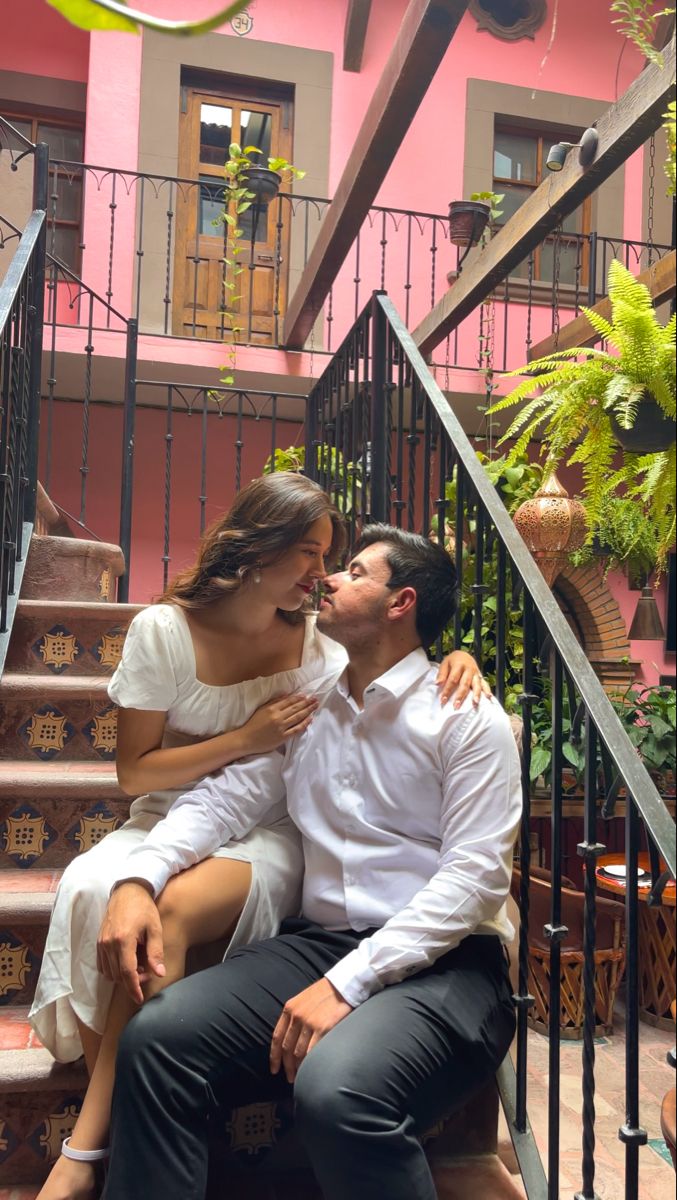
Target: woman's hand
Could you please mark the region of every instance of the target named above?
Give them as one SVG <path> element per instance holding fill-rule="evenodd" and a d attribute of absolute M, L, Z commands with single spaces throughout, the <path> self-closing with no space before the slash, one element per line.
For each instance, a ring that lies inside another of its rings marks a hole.
<path fill-rule="evenodd" d="M 445 705 L 453 693 L 454 697 L 454 707 L 458 709 L 470 691 L 472 692 L 473 702 L 476 706 L 483 695 L 493 699 L 491 690 L 474 658 L 465 651 L 457 650 L 446 656 L 440 665 L 436 683 L 441 689 L 441 704 Z"/>
<path fill-rule="evenodd" d="M 245 742 L 245 754 L 265 753 L 273 750 L 292 737 L 303 732 L 309 725 L 318 706 L 317 698 L 297 694 L 278 698 L 259 707 L 239 731 Z"/>

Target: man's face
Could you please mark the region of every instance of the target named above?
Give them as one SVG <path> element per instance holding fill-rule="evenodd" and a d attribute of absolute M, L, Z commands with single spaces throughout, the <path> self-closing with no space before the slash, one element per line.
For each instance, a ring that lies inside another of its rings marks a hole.
<path fill-rule="evenodd" d="M 394 595 L 388 586 L 392 574 L 386 558 L 387 544 L 375 543 L 366 547 L 351 560 L 346 570 L 327 577 L 323 584 L 325 593 L 321 602 L 317 622 L 318 628 L 345 646 L 361 644 L 365 639 L 374 637 L 385 622 L 385 615 Z"/>

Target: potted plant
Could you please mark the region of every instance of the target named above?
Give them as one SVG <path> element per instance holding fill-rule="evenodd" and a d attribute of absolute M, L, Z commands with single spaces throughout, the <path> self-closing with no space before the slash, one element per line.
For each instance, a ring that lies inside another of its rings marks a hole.
<path fill-rule="evenodd" d="M 488 224 L 496 220 L 501 214 L 498 207 L 503 199 L 503 194 L 499 195 L 492 192 L 473 192 L 469 201 L 453 201 L 449 203 L 449 225 L 450 241 L 460 247 L 469 247 L 478 244 L 482 239 Z"/>
<path fill-rule="evenodd" d="M 581 463 L 584 482 L 583 500 L 587 508 L 590 540 L 603 529 L 603 505 L 610 496 L 622 496 L 641 505 L 657 531 L 659 569 L 675 538 L 675 315 L 664 327 L 657 319 L 649 291 L 619 261 L 610 262 L 608 288 L 612 314 L 610 322 L 591 309 L 582 309 L 596 332 L 617 352 L 585 347 L 555 352 L 509 374 L 528 376 L 510 394 L 491 406 L 491 415 L 526 402 L 501 440 L 517 439 L 507 458 L 508 465 L 520 459 L 536 431 L 540 433 L 548 473 L 566 456 L 567 464 Z M 632 435 L 632 448 L 620 447 L 621 465 L 614 462 L 619 451 L 619 436 Z M 640 442 L 637 435 L 647 417 L 649 425 L 646 441 Z"/>
<path fill-rule="evenodd" d="M 624 694 L 612 703 L 632 742 L 663 795 L 674 794 L 675 786 L 677 711 L 677 695 L 671 686 L 642 686 L 635 683 L 630 686 Z"/>

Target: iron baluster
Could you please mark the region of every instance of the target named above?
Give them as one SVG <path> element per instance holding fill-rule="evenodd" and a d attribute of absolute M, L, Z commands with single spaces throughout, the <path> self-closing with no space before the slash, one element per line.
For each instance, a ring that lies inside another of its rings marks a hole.
<path fill-rule="evenodd" d="M 108 268 L 108 283 L 106 295 L 109 309 L 112 303 L 113 289 L 113 274 L 115 235 L 115 222 L 117 205 L 116 196 L 117 172 L 112 172 L 111 195 L 111 199 L 109 203 L 110 217 L 109 251 Z M 106 327 L 110 327 L 110 311 L 107 311 Z"/>
<path fill-rule="evenodd" d="M 412 283 L 411 278 L 412 242 L 412 216 L 408 213 L 407 221 L 406 261 L 404 290 L 405 294 L 405 323 L 409 328 L 410 322 L 410 304 Z"/>
<path fill-rule="evenodd" d="M 169 571 L 171 538 L 171 497 L 172 457 L 174 436 L 173 431 L 173 388 L 170 384 L 167 389 L 167 402 L 165 439 L 165 477 L 164 500 L 164 533 L 162 561 L 163 565 L 163 589 L 167 588 Z"/>
<path fill-rule="evenodd" d="M 163 329 L 165 334 L 169 333 L 171 302 L 171 296 L 170 292 L 172 269 L 172 238 L 173 220 L 175 213 L 175 184 L 173 180 L 170 182 L 168 207 L 166 211 L 167 225 L 165 261 L 165 286 L 163 300 L 164 313 L 163 320 Z"/>
<path fill-rule="evenodd" d="M 371 319 L 371 427 L 370 434 L 371 456 L 370 511 L 373 521 L 387 521 L 389 489 L 389 480 L 387 474 L 386 449 L 387 430 L 386 361 L 387 350 L 385 313 L 377 301 L 376 293 L 372 300 Z"/>
<path fill-rule="evenodd" d="M 136 388 L 138 329 L 137 322 L 132 320 L 127 324 L 126 343 L 122 453 L 119 542 L 123 553 L 125 565 L 124 573 L 118 581 L 118 600 L 123 603 L 128 603 L 131 556 L 133 504 L 135 428 L 136 408 Z"/>
<path fill-rule="evenodd" d="M 527 1072 L 528 1050 L 527 1029 L 528 1011 L 535 1001 L 529 992 L 528 943 L 530 900 L 530 812 L 531 718 L 532 706 L 539 698 L 534 692 L 535 618 L 533 600 L 527 590 L 523 588 L 523 632 L 522 693 L 519 698 L 522 715 L 522 745 L 521 762 L 522 784 L 522 817 L 520 825 L 520 868 L 519 901 L 520 922 L 518 960 L 518 994 L 513 996 L 517 1011 L 516 1098 L 516 1128 L 519 1133 L 527 1132 Z"/>
<path fill-rule="evenodd" d="M 137 264 L 136 297 L 135 318 L 138 326 L 140 314 L 140 304 L 142 280 L 142 261 L 144 256 L 143 243 L 144 203 L 145 178 L 142 177 L 140 183 L 139 207 L 137 245 L 136 250 Z"/>
<path fill-rule="evenodd" d="M 455 454 L 453 465 L 456 475 L 456 497 L 454 517 L 454 557 L 456 570 L 459 583 L 459 589 L 463 589 L 463 560 L 465 524 L 465 474 L 463 466 L 459 457 Z M 462 635 L 462 615 L 460 602 L 456 607 L 454 618 L 454 646 L 457 650 L 461 647 Z"/>
<path fill-rule="evenodd" d="M 94 347 L 92 342 L 93 334 L 93 294 L 89 295 L 89 317 L 87 333 L 87 341 L 84 348 L 86 357 L 85 364 L 85 380 L 83 406 L 83 416 L 80 473 L 81 477 L 80 498 L 80 512 L 79 519 L 81 523 L 85 524 L 87 478 L 89 471 L 88 459 L 89 443 L 89 425 L 92 384 L 92 358 Z"/>
<path fill-rule="evenodd" d="M 625 898 L 626 922 L 626 967 L 625 972 L 626 994 L 626 1056 L 625 1065 L 626 1121 L 619 1130 L 619 1138 L 625 1145 L 625 1200 L 638 1200 L 639 1172 L 639 1148 L 647 1143 L 647 1131 L 639 1125 L 639 990 L 638 986 L 639 964 L 638 883 L 637 878 L 639 835 L 639 819 L 632 794 L 627 794 L 626 801 L 625 832 L 626 893 Z"/>
<path fill-rule="evenodd" d="M 551 836 L 551 905 L 550 922 L 545 926 L 544 933 L 550 942 L 549 1023 L 548 1160 L 548 1200 L 559 1200 L 560 1032 L 561 943 L 568 931 L 561 918 L 562 809 L 563 731 L 563 670 L 561 656 L 552 649 L 550 671 L 552 686 Z"/>
<path fill-rule="evenodd" d="M 474 657 L 483 670 L 483 658 L 482 635 L 484 597 L 488 589 L 484 581 L 485 545 L 485 512 L 477 497 L 473 495 L 473 501 L 475 512 L 475 544 L 474 567 L 474 581 L 472 585 L 472 591 L 474 599 L 473 611 Z"/>
<path fill-rule="evenodd" d="M 506 596 L 507 554 L 504 544 L 499 538 L 497 548 L 497 578 L 496 601 L 496 679 L 495 686 L 497 699 L 502 706 L 505 702 L 506 672 L 506 627 L 507 619 Z"/>

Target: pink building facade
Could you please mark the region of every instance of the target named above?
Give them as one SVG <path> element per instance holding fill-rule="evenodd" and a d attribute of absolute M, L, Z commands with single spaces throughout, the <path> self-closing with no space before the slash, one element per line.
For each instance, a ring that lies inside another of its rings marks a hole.
<path fill-rule="evenodd" d="M 278 444 L 293 445 L 302 435 L 305 396 L 374 289 L 384 288 L 412 330 L 452 283 L 459 259 L 446 227 L 448 202 L 481 191 L 504 192 L 507 217 L 545 174 L 544 155 L 550 142 L 580 134 L 621 94 L 641 69 L 641 60 L 611 26 L 608 0 L 568 0 L 556 10 L 550 0 L 521 37 L 486 16 L 501 6 L 473 0 L 392 163 L 376 201 L 302 350 L 282 348 L 284 305 L 292 295 L 401 24 L 407 0 L 373 0 L 360 70 L 345 70 L 343 49 L 348 0 L 252 0 L 248 20 L 196 40 L 76 31 L 41 0 L 6 0 L 0 46 L 0 112 L 31 138 L 48 137 L 56 165 L 51 169 L 54 247 L 88 289 L 56 272 L 47 298 L 52 317 L 45 350 L 42 475 L 54 500 L 104 540 L 117 541 L 127 320 L 138 320 L 137 398 L 132 599 L 143 601 L 161 590 L 163 569 L 176 570 L 191 558 L 200 524 L 215 517 L 230 500 L 237 480 L 259 474 L 270 448 L 270 395 L 277 394 Z M 636 152 L 550 244 L 496 296 L 493 314 L 493 363 L 499 392 L 508 386 L 497 376 L 526 361 L 527 349 L 604 289 L 605 265 L 616 255 L 638 271 L 647 264 L 648 242 L 667 247 L 671 241 L 671 208 L 664 195 L 661 134 L 654 152 Z M 219 237 L 209 220 L 215 209 L 208 171 L 210 133 L 268 105 L 290 159 L 307 172 L 287 201 L 274 202 L 246 257 L 250 305 L 235 362 L 236 388 L 248 397 L 214 396 L 228 355 L 218 320 Z M 477 366 L 481 313 L 475 313 L 432 355 L 436 376 L 467 431 L 483 450 L 501 431 L 483 416 L 487 380 Z M 30 207 L 31 158 L 13 164 L 0 154 L 0 215 L 21 228 Z M 661 643 L 630 646 L 647 682 L 675 670 Z M 637 598 L 620 575 L 608 583 L 627 625 Z M 146 0 L 146 10 L 168 17 L 186 16 L 186 0 Z M 215 0 L 193 0 L 190 16 L 210 13 Z"/>

